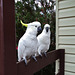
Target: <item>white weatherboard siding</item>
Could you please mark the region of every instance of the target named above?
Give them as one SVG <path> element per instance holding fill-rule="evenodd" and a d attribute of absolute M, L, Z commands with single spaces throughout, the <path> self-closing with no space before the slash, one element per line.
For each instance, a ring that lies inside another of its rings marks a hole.
<path fill-rule="evenodd" d="M 75 36 L 59 36 L 59 44 L 75 44 Z"/>
<path fill-rule="evenodd" d="M 72 18 L 67 18 L 59 19 L 59 27 L 63 27 L 62 26 L 64 27 L 69 26 L 75 26 L 75 17 L 70 17 Z"/>
<path fill-rule="evenodd" d="M 59 49 L 60 48 L 64 49 L 63 48 L 65 49 L 65 53 L 68 54 L 66 53 L 71 54 L 75 54 L 75 45 L 61 45 L 63 44 L 59 45 Z"/>
<path fill-rule="evenodd" d="M 75 75 L 75 73 L 70 72 L 66 71 L 65 74 L 66 75 Z"/>
<path fill-rule="evenodd" d="M 75 75 L 75 0 L 56 0 L 56 49 L 65 49 L 65 69 L 64 72 L 65 70 L 65 75 Z M 59 68 L 58 64 L 58 60 L 56 63 L 56 74 L 58 72 L 58 68 Z"/>
<path fill-rule="evenodd" d="M 69 8 L 67 9 L 59 10 L 59 18 L 68 17 L 75 16 L 75 8 Z"/>
<path fill-rule="evenodd" d="M 63 0 L 65 1 L 60 1 L 59 4 L 59 9 L 67 8 L 71 7 L 70 8 L 75 6 L 75 1 L 73 0 Z"/>
<path fill-rule="evenodd" d="M 74 73 L 75 72 L 75 65 L 70 63 L 65 63 L 65 69 L 66 71 L 70 71 Z M 74 74 L 74 75 L 75 75 L 75 74 Z"/>
<path fill-rule="evenodd" d="M 67 62 L 74 63 L 74 67 L 75 65 L 75 55 L 71 54 L 65 54 L 65 62 Z"/>
<path fill-rule="evenodd" d="M 60 27 L 59 30 L 59 35 L 69 35 L 70 36 L 71 35 L 75 35 L 75 34 L 74 30 L 75 32 L 75 27 Z"/>

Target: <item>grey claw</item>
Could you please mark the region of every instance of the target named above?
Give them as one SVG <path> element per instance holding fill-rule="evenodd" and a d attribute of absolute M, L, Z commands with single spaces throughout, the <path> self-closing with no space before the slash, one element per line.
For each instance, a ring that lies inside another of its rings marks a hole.
<path fill-rule="evenodd" d="M 45 51 L 44 53 L 45 57 L 47 57 L 47 53 Z"/>
<path fill-rule="evenodd" d="M 40 54 L 39 55 L 42 59 L 42 54 Z"/>
<path fill-rule="evenodd" d="M 28 60 L 24 59 L 25 64 L 27 65 L 27 61 Z"/>
<path fill-rule="evenodd" d="M 37 63 L 37 60 L 35 56 L 32 56 L 32 57 Z"/>

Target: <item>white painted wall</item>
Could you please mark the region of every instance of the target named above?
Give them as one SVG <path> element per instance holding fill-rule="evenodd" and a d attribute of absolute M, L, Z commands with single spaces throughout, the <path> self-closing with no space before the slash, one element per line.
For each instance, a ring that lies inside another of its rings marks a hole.
<path fill-rule="evenodd" d="M 65 70 L 65 75 L 75 75 L 75 0 L 56 0 L 56 49 L 64 48 L 65 50 L 65 69 L 64 72 Z M 56 73 L 58 72 L 59 64 L 58 66 L 58 61 L 56 61 Z"/>

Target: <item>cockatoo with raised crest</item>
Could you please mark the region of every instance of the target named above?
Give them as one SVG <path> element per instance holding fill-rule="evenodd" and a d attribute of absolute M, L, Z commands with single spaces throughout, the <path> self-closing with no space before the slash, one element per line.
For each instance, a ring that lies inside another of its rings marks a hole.
<path fill-rule="evenodd" d="M 37 61 L 36 57 L 35 59 L 35 54 L 37 50 L 38 46 L 37 44 L 38 44 L 37 36 L 36 36 L 39 30 L 40 32 L 41 28 L 41 23 L 37 21 L 27 24 L 24 24 L 21 20 L 21 23 L 22 25 L 27 27 L 25 34 L 20 38 L 18 45 L 18 61 L 22 61 L 20 60 L 23 59 L 25 60 L 25 64 L 27 64 L 27 59 L 31 57 L 31 56 Z"/>

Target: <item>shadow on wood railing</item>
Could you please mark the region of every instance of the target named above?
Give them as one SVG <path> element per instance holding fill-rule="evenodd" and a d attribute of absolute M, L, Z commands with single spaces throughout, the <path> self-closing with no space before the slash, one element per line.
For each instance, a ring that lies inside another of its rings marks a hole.
<path fill-rule="evenodd" d="M 17 63 L 17 72 L 18 74 L 16 75 L 32 75 L 36 72 L 48 65 L 54 62 L 58 59 L 59 59 L 59 73 L 56 75 L 64 75 L 64 60 L 65 50 L 63 49 L 59 49 L 57 50 L 52 51 L 48 53 L 47 52 L 47 57 L 43 56 L 41 59 L 38 55 L 37 60 L 37 62 L 35 62 L 32 58 L 31 60 L 27 65 L 27 67 L 24 62 L 25 61 L 23 61 L 19 63 Z"/>

